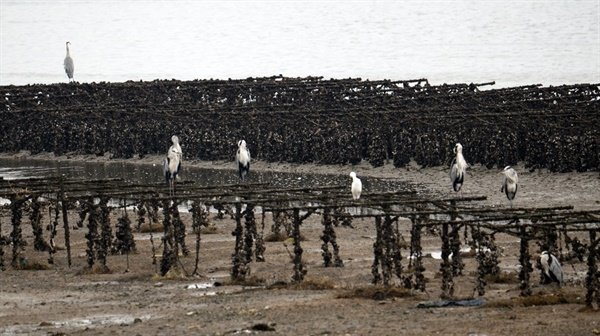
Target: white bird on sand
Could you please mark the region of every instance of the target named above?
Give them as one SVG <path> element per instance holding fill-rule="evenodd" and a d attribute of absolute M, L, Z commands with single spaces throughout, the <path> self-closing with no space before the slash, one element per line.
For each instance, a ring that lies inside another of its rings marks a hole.
<path fill-rule="evenodd" d="M 563 282 L 563 273 L 562 268 L 557 258 L 552 254 L 547 251 L 543 251 L 540 256 L 539 259 L 542 268 L 542 272 L 544 279 L 544 284 L 555 282 L 560 286 Z"/>
<path fill-rule="evenodd" d="M 246 176 L 249 172 L 251 158 L 249 150 L 247 149 L 245 140 L 239 140 L 238 143 L 238 149 L 236 153 L 236 162 L 238 166 L 240 180 L 244 181 Z"/>
<path fill-rule="evenodd" d="M 350 175 L 352 177 L 353 181 L 351 187 L 351 192 L 354 200 L 358 200 L 360 197 L 362 190 L 362 184 L 361 180 L 357 177 L 355 172 L 351 172 Z"/>
<path fill-rule="evenodd" d="M 70 42 L 66 41 L 66 56 L 64 60 L 64 68 L 67 75 L 70 81 L 74 80 L 73 79 L 74 69 L 74 65 L 73 60 L 70 55 L 69 46 Z"/>
<path fill-rule="evenodd" d="M 464 177 L 466 173 L 467 164 L 462 153 L 462 145 L 459 143 L 457 143 L 453 150 L 456 155 L 451 164 L 450 175 L 454 191 L 459 192 L 461 188 L 464 181 Z"/>
<path fill-rule="evenodd" d="M 506 166 L 501 173 L 505 175 L 503 179 L 503 183 L 502 185 L 501 192 L 505 192 L 506 196 L 510 202 L 512 208 L 512 201 L 516 196 L 518 188 L 518 175 L 516 171 L 512 168 L 510 166 Z"/>
<path fill-rule="evenodd" d="M 175 193 L 175 181 L 181 169 L 182 155 L 182 151 L 180 146 L 178 137 L 174 135 L 171 139 L 172 140 L 172 144 L 168 150 L 167 155 L 163 162 L 163 170 L 165 178 L 169 186 L 171 195 Z"/>

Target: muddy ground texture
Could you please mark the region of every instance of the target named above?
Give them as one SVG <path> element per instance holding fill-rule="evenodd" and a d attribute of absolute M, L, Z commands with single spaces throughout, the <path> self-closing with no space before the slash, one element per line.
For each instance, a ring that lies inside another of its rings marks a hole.
<path fill-rule="evenodd" d="M 67 268 L 66 251 L 60 249 L 55 256 L 55 264 L 41 270 L 15 270 L 10 267 L 0 273 L 0 335 L 26 334 L 30 335 L 111 335 L 194 335 L 256 334 L 293 335 L 587 335 L 600 334 L 600 312 L 583 310 L 585 263 L 563 265 L 567 282 L 563 287 L 539 284 L 539 269 L 532 274 L 534 295 L 562 303 L 538 305 L 520 299 L 517 280 L 519 240 L 514 237 L 499 235 L 497 241 L 502 250 L 500 267 L 508 280 L 504 283 L 488 283 L 482 307 L 417 308 L 420 302 L 439 299 L 441 282 L 438 274 L 440 260 L 425 258 L 427 292 L 393 291 L 371 285 L 375 230 L 373 221 L 354 219 L 353 228 L 339 227 L 336 231 L 344 268 L 324 267 L 321 252 L 322 227 L 320 216 L 314 215 L 303 223 L 303 258 L 308 272 L 302 285 L 292 285 L 291 243 L 284 241 L 266 242 L 265 262 L 251 262 L 251 275 L 247 284 L 232 284 L 229 278 L 234 241 L 234 221 L 227 217 L 218 220 L 213 213 L 210 218 L 216 232 L 201 235 L 200 276 L 158 276 L 158 265 L 152 264 L 152 245 L 149 233 L 135 233 L 137 252 L 128 256 L 114 254 L 108 258 L 109 274 L 85 273 L 85 228 L 72 231 L 73 265 Z M 597 172 L 560 174 L 543 171 L 528 172 L 518 167 L 521 183 L 515 206 L 526 207 L 574 205 L 576 209 L 600 209 L 600 176 Z M 350 167 L 276 164 L 256 162 L 251 169 L 344 174 L 351 169 L 364 179 L 370 176 L 406 180 L 422 184 L 429 192 L 452 196 L 446 167 L 420 169 L 414 165 L 401 169 L 386 166 L 374 169 L 367 164 Z M 471 166 L 465 183 L 463 196 L 487 195 L 486 204 L 501 207 L 509 206 L 500 189 L 501 176 L 497 170 Z M 465 275 L 455 278 L 457 297 L 468 298 L 474 296 L 476 263 L 475 258 L 465 258 Z M 24 254 L 29 264 L 47 265 L 47 254 L 33 251 L 31 227 L 24 224 L 24 234 L 29 243 Z M 194 237 L 191 233 L 191 215 L 182 214 L 188 230 L 187 243 L 193 254 L 181 257 L 183 270 L 190 274 L 194 267 Z M 430 234 L 423 237 L 424 253 L 439 252 L 441 245 L 439 236 Z M 194 162 L 196 166 L 230 169 L 230 162 Z M 409 240 L 410 221 L 404 221 L 401 227 L 405 239 Z M 3 218 L 3 235 L 9 234 L 9 218 Z M 266 216 L 264 234 L 269 234 L 272 220 Z M 152 240 L 157 247 L 160 242 L 160 233 L 153 233 Z M 153 159 L 145 158 L 139 164 L 150 164 Z M 113 212 L 113 224 L 120 214 Z M 260 227 L 261 215 L 256 216 Z"/>

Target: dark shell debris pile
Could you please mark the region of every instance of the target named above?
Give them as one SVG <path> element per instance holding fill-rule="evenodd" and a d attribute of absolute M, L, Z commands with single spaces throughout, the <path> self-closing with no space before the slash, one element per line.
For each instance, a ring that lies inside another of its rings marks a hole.
<path fill-rule="evenodd" d="M 276 76 L 234 80 L 196 80 L 192 81 L 160 80 L 149 82 L 55 84 L 51 85 L 0 86 L 0 95 L 3 101 L 0 107 L 0 152 L 30 151 L 35 154 L 43 152 L 109 155 L 116 158 L 142 157 L 149 154 L 164 154 L 166 144 L 174 133 L 180 138 L 186 159 L 213 160 L 230 159 L 239 139 L 245 139 L 254 159 L 274 162 L 338 164 L 357 163 L 364 159 L 376 168 L 389 159 L 397 167 L 403 167 L 413 160 L 421 166 L 447 165 L 453 156 L 452 149 L 457 142 L 462 143 L 470 164 L 481 164 L 491 168 L 523 162 L 528 169 L 546 168 L 558 172 L 600 170 L 600 90 L 597 83 L 555 86 L 531 85 L 490 90 L 492 83 L 430 85 L 427 79 L 403 80 L 324 79 L 320 77 L 293 78 Z"/>

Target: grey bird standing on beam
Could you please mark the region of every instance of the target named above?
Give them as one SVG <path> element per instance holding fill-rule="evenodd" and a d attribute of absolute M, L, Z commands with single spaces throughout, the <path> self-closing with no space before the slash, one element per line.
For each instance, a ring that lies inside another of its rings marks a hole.
<path fill-rule="evenodd" d="M 238 149 L 236 153 L 236 162 L 238 166 L 240 180 L 245 181 L 246 176 L 249 172 L 251 158 L 249 150 L 247 149 L 245 140 L 239 140 L 238 143 Z"/>
<path fill-rule="evenodd" d="M 69 81 L 73 81 L 74 69 L 74 65 L 72 57 L 71 59 L 69 47 L 70 42 L 66 41 L 66 56 L 64 60 L 64 68 L 67 75 L 69 79 Z"/>

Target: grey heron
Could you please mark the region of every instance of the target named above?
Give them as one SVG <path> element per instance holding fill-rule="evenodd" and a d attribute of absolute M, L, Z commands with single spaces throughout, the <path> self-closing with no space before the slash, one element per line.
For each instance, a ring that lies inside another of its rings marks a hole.
<path fill-rule="evenodd" d="M 554 255 L 547 251 L 543 251 L 540 256 L 539 260 L 542 270 L 543 277 L 544 279 L 543 283 L 547 284 L 555 282 L 560 286 L 563 282 L 563 273 L 562 268 L 558 260 Z"/>
<path fill-rule="evenodd" d="M 73 59 L 71 57 L 69 48 L 70 42 L 66 41 L 66 56 L 64 60 L 64 68 L 67 75 L 69 79 L 69 81 L 73 81 L 74 67 Z"/>
<path fill-rule="evenodd" d="M 453 151 L 456 155 L 451 164 L 450 174 L 450 178 L 453 186 L 454 191 L 458 192 L 460 191 L 464 181 L 464 177 L 466 173 L 467 164 L 462 153 L 463 146 L 458 142 L 454 147 Z"/>
<path fill-rule="evenodd" d="M 238 143 L 238 149 L 235 156 L 237 165 L 238 167 L 240 180 L 244 181 L 247 174 L 249 173 L 251 157 L 250 155 L 250 151 L 247 149 L 245 140 L 239 140 Z"/>
<path fill-rule="evenodd" d="M 516 171 L 510 166 L 506 166 L 501 173 L 504 174 L 503 183 L 502 182 L 501 192 L 505 192 L 506 196 L 510 202 L 512 208 L 512 202 L 516 196 L 518 188 L 518 175 Z"/>
<path fill-rule="evenodd" d="M 354 200 L 358 200 L 360 198 L 362 190 L 362 183 L 360 179 L 359 179 L 354 171 L 349 174 L 353 181 L 351 186 L 351 190 L 352 196 Z"/>
<path fill-rule="evenodd" d="M 178 137 L 174 134 L 171 139 L 172 140 L 172 144 L 168 150 L 167 155 L 163 162 L 163 172 L 166 180 L 169 185 L 170 190 L 170 194 L 175 194 L 175 181 L 181 169 L 182 155 L 182 151 L 180 146 Z"/>

